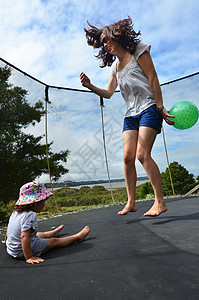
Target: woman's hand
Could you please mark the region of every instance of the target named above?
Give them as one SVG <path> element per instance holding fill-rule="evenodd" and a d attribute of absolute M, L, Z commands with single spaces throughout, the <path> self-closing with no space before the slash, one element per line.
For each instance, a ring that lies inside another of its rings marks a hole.
<path fill-rule="evenodd" d="M 86 87 L 94 93 L 100 96 L 101 97 L 105 98 L 110 99 L 113 94 L 114 93 L 117 86 L 117 80 L 115 75 L 110 75 L 109 81 L 106 89 L 103 89 L 96 86 L 92 84 L 89 78 L 82 72 L 80 75 L 80 79 L 83 86 Z"/>
<path fill-rule="evenodd" d="M 40 257 L 35 257 L 33 256 L 26 260 L 27 263 L 32 264 L 36 263 L 37 264 L 44 262 L 44 261 L 45 260 Z"/>
<path fill-rule="evenodd" d="M 80 79 L 82 86 L 89 88 L 89 87 L 91 84 L 91 82 L 89 78 L 82 72 L 81 71 L 80 78 Z"/>
<path fill-rule="evenodd" d="M 170 125 L 174 125 L 175 121 L 170 119 L 171 118 L 175 118 L 175 116 L 168 114 L 170 113 L 166 110 L 165 106 L 161 111 L 162 112 L 160 112 L 166 123 Z"/>

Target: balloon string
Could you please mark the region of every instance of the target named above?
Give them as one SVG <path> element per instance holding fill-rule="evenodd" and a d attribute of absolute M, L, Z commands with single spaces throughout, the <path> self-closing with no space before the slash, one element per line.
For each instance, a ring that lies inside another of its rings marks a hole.
<path fill-rule="evenodd" d="M 172 189 L 173 195 L 174 197 L 175 195 L 175 193 L 173 184 L 171 172 L 170 167 L 168 156 L 168 154 L 166 144 L 165 136 L 163 126 L 162 128 L 163 138 L 165 150 L 166 156 L 168 167 L 170 179 Z"/>

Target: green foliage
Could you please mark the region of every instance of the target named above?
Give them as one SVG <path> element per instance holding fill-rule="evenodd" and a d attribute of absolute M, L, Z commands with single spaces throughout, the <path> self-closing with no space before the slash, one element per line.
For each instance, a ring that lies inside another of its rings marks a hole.
<path fill-rule="evenodd" d="M 174 161 L 174 162 L 170 164 L 170 168 L 175 194 L 179 194 L 181 195 L 185 194 L 193 188 L 196 184 L 194 179 L 194 175 L 189 173 L 183 166 L 178 163 Z M 169 169 L 167 168 L 165 172 L 161 173 L 162 182 L 164 195 L 172 195 L 172 190 L 169 173 Z"/>
<path fill-rule="evenodd" d="M 2 226 L 8 223 L 8 220 L 13 210 L 14 203 L 16 202 L 12 201 L 11 201 L 7 204 L 6 204 L 1 201 L 0 202 L 0 226 Z"/>
<path fill-rule="evenodd" d="M 0 177 L 0 200 L 6 203 L 12 199 L 16 199 L 18 195 L 20 187 L 25 183 L 33 180 L 44 173 L 48 173 L 46 158 L 46 146 L 41 144 L 42 135 L 37 137 L 30 134 L 25 134 L 23 129 L 40 122 L 42 117 L 44 114 L 44 110 L 42 102 L 38 101 L 32 106 L 27 102 L 26 97 L 28 92 L 20 87 L 14 86 L 9 83 L 9 79 L 11 75 L 11 68 L 5 67 L 0 69 L 0 164 L 1 168 Z M 68 171 L 60 162 L 66 162 L 69 151 L 67 150 L 57 153 L 53 153 L 51 150 L 52 143 L 48 145 L 52 179 L 57 180 L 63 174 L 67 173 Z"/>
<path fill-rule="evenodd" d="M 128 200 L 126 188 L 120 188 L 118 189 L 113 191 L 113 193 L 115 201 L 120 203 L 122 202 L 126 202 Z"/>
<path fill-rule="evenodd" d="M 140 197 L 141 199 L 145 199 L 147 196 L 148 195 L 154 195 L 154 192 L 152 186 L 150 182 L 145 182 L 147 183 L 142 184 L 141 188 Z"/>
<path fill-rule="evenodd" d="M 102 186 L 94 186 L 93 188 L 87 187 L 89 186 L 85 186 L 78 189 L 65 187 L 58 189 L 54 191 L 54 194 L 58 207 L 64 210 L 69 207 L 77 206 L 78 207 L 82 206 L 85 207 L 96 205 L 104 205 L 112 203 L 111 193 Z M 122 189 L 118 189 L 114 191 L 113 192 L 116 202 L 127 202 L 127 197 L 126 190 L 127 189 L 123 188 Z M 46 202 L 45 211 L 53 211 L 55 208 L 55 203 L 53 197 L 50 197 Z"/>
<path fill-rule="evenodd" d="M 66 187 L 61 188 L 54 191 L 54 195 L 59 208 L 59 209 L 64 210 L 68 210 L 68 208 L 74 206 L 79 207 L 83 207 L 112 204 L 111 191 L 107 190 L 102 186 L 95 186 L 91 188 L 87 186 L 84 186 L 79 189 Z M 126 188 L 120 188 L 113 191 L 113 195 L 116 203 L 124 203 L 128 201 Z M 46 203 L 45 210 L 51 212 L 55 209 L 55 201 L 51 196 Z M 136 188 L 136 199 L 140 199 L 142 184 Z"/>

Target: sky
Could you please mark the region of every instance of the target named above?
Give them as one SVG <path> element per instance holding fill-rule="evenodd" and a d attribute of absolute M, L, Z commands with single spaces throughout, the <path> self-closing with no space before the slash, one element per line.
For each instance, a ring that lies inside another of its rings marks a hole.
<path fill-rule="evenodd" d="M 199 29 L 199 3 L 194 0 L 187 1 L 183 0 L 128 0 L 124 1 L 114 0 L 56 0 L 10 0 L 6 1 L 0 0 L 1 7 L 0 14 L 1 25 L 0 30 L 1 45 L 0 50 L 0 57 L 31 75 L 49 85 L 83 89 L 78 76 L 82 70 L 91 78 L 92 83 L 101 87 L 105 87 L 108 81 L 110 68 L 99 68 L 99 62 L 95 57 L 96 52 L 86 44 L 84 29 L 87 24 L 87 20 L 94 25 L 100 22 L 104 26 L 129 16 L 133 19 L 135 31 L 141 31 L 142 40 L 152 45 L 151 55 L 161 84 L 199 71 L 199 57 L 198 53 L 199 45 L 198 33 Z M 79 179 L 104 178 L 106 171 L 105 165 L 102 157 L 103 149 L 101 134 L 101 120 L 98 96 L 85 93 L 68 93 L 51 89 L 50 94 L 52 98 L 48 124 L 50 133 L 49 139 L 54 141 L 53 147 L 60 150 L 67 147 L 71 150 L 70 160 L 68 164 L 71 173 L 65 179 L 77 180 Z M 179 162 L 195 175 L 199 175 L 198 161 L 199 145 L 196 138 L 198 134 L 198 122 L 192 129 L 180 131 L 166 125 L 164 125 L 170 160 Z M 122 124 L 123 104 L 120 93 L 113 95 L 113 99 L 105 103 L 105 121 L 106 125 L 110 171 L 113 178 L 123 177 L 122 156 L 122 135 L 116 135 L 115 131 L 120 132 Z M 177 101 L 186 100 L 199 105 L 199 95 L 198 76 L 188 81 L 163 87 L 164 104 L 169 109 Z M 160 134 L 157 139 L 154 149 L 154 155 L 162 172 L 166 167 L 162 137 Z M 92 163 L 87 164 L 87 170 L 93 166 L 92 172 L 85 171 L 86 165 L 80 149 L 92 149 L 87 153 L 89 157 L 93 156 Z M 43 88 L 35 85 L 30 94 L 33 99 L 40 97 L 42 98 Z M 29 130 L 37 134 L 41 133 L 43 124 L 40 124 L 34 128 Z M 13 83 L 22 84 L 22 78 L 13 77 Z M 138 175 L 144 175 L 143 167 L 138 164 Z M 23 82 L 24 86 L 30 90 L 30 86 Z M 103 171 L 97 171 L 102 164 Z M 39 96 L 33 95 L 37 92 Z"/>

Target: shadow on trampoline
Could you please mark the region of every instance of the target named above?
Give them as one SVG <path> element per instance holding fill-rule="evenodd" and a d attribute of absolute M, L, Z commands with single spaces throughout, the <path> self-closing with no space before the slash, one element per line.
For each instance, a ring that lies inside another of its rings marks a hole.
<path fill-rule="evenodd" d="M 183 221 L 199 220 L 199 212 L 196 212 L 198 213 L 184 215 L 178 216 L 179 215 L 171 216 L 159 216 L 157 221 L 151 224 L 152 225 L 160 225 L 172 222 Z M 130 224 L 142 222 L 146 221 L 150 219 L 152 220 L 157 219 L 156 217 L 143 217 L 141 218 L 125 222 L 127 223 L 125 224 Z"/>
<path fill-rule="evenodd" d="M 66 257 L 66 256 L 81 252 L 86 251 L 94 247 L 94 244 L 89 242 L 90 241 L 95 239 L 93 236 L 92 238 L 88 238 L 84 241 L 81 243 L 76 243 L 70 246 L 62 248 L 57 248 L 53 250 L 48 252 L 41 256 L 46 260 L 49 260 L 56 259 L 60 257 Z"/>
<path fill-rule="evenodd" d="M 162 219 L 166 219 L 162 221 L 158 221 L 152 224 L 153 225 L 160 225 L 172 222 L 182 221 L 186 221 L 199 220 L 199 212 L 196 212 L 198 213 L 184 215 L 180 216 L 174 215 L 176 216 L 162 217 Z"/>

